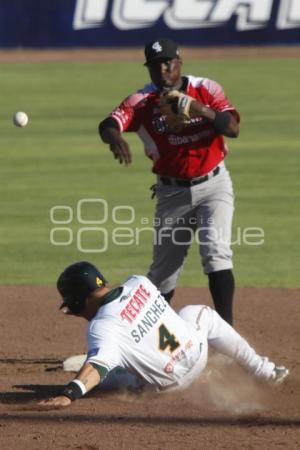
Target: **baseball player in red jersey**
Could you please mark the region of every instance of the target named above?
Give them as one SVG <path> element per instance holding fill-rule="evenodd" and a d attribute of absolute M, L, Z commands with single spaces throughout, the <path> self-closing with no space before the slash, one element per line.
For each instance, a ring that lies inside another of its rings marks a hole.
<path fill-rule="evenodd" d="M 131 164 L 131 150 L 121 133 L 133 131 L 138 134 L 144 145 L 145 154 L 153 161 L 153 172 L 158 176 L 155 191 L 157 198 L 153 254 L 153 261 L 147 275 L 160 290 L 169 303 L 172 298 L 180 272 L 192 241 L 197 240 L 204 273 L 208 275 L 209 286 L 216 310 L 227 323 L 232 323 L 232 309 L 234 290 L 234 279 L 232 271 L 231 230 L 234 205 L 232 183 L 224 162 L 228 150 L 223 136 L 237 138 L 239 131 L 239 113 L 226 97 L 222 88 L 217 82 L 204 78 L 181 74 L 182 61 L 179 55 L 177 44 L 171 40 L 162 38 L 149 43 L 145 46 L 146 66 L 149 71 L 151 82 L 125 99 L 99 126 L 99 132 L 103 141 L 108 144 L 115 157 L 120 163 Z"/>

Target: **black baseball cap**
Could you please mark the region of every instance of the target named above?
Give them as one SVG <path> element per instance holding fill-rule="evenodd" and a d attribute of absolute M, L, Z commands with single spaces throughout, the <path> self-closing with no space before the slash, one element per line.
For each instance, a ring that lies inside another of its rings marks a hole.
<path fill-rule="evenodd" d="M 179 56 L 178 46 L 177 43 L 170 39 L 166 38 L 159 38 L 146 44 L 144 51 L 146 59 L 145 65 L 147 65 L 153 61 L 159 59 L 165 59 L 163 58 L 171 59 L 178 58 Z"/>
<path fill-rule="evenodd" d="M 106 285 L 107 281 L 101 272 L 91 263 L 85 261 L 81 261 L 70 265 L 59 275 L 57 282 L 57 288 L 63 299 L 63 302 L 60 308 L 68 307 L 70 311 L 76 314 L 81 312 L 84 307 L 86 299 L 90 293 L 97 289 Z"/>

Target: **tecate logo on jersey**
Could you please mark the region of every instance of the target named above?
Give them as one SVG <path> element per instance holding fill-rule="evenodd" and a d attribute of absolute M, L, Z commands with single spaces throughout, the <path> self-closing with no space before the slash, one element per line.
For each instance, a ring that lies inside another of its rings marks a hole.
<path fill-rule="evenodd" d="M 300 27 L 300 0 L 197 0 L 111 0 L 111 9 L 109 0 L 77 0 L 72 27 L 76 30 L 95 28 L 102 26 L 111 10 L 111 21 L 118 30 L 131 30 L 152 27 L 162 17 L 167 27 L 174 30 L 208 28 L 221 26 L 227 23 L 232 17 L 236 15 L 236 31 L 242 31 L 260 29 L 267 27 L 275 10 L 277 15 L 275 25 L 277 29 L 282 30 Z"/>

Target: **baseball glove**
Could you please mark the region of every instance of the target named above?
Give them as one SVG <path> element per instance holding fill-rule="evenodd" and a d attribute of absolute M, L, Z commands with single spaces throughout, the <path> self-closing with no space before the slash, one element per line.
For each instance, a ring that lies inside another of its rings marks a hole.
<path fill-rule="evenodd" d="M 189 123 L 190 115 L 190 108 L 192 101 L 195 101 L 195 99 L 179 91 L 174 89 L 174 90 L 163 91 L 161 95 L 159 105 L 161 114 L 165 116 L 165 119 L 169 129 L 174 132 L 179 132 Z"/>

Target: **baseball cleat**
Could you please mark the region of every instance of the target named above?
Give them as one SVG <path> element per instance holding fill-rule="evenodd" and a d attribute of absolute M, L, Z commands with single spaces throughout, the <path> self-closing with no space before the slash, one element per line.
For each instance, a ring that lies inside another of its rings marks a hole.
<path fill-rule="evenodd" d="M 271 380 L 274 384 L 282 384 L 289 374 L 289 370 L 286 367 L 282 366 L 275 366 L 272 373 Z"/>

